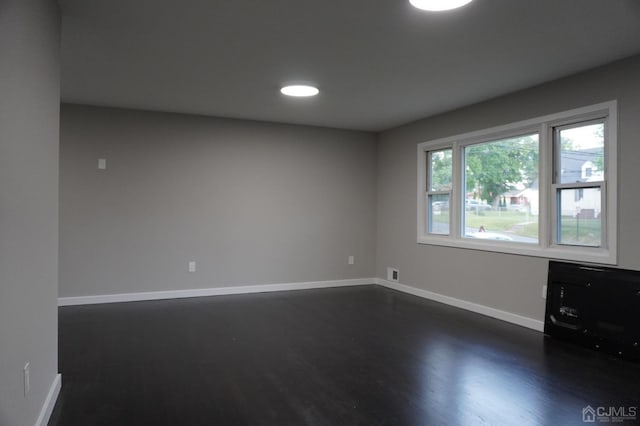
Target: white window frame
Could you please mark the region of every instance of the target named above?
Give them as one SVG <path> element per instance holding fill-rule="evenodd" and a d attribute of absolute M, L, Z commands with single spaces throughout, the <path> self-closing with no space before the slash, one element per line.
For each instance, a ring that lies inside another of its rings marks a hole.
<path fill-rule="evenodd" d="M 418 158 L 417 189 L 417 243 L 541 257 L 545 258 L 578 261 L 613 265 L 617 264 L 617 132 L 618 125 L 617 102 L 615 100 L 482 130 L 420 143 L 417 147 Z M 538 244 L 485 240 L 462 237 L 462 232 L 464 196 L 462 188 L 464 182 L 463 157 L 463 148 L 474 144 L 499 140 L 531 133 L 539 133 L 539 227 Z M 604 148 L 605 174 L 602 183 L 585 182 L 584 187 L 601 187 L 601 199 L 602 241 L 600 247 L 574 246 L 557 244 L 556 185 L 553 180 L 554 166 L 554 128 L 596 120 L 605 120 L 605 144 Z M 431 234 L 427 232 L 427 194 L 428 152 L 452 148 L 453 162 L 452 189 L 450 193 L 449 210 L 450 216 L 449 235 Z"/>

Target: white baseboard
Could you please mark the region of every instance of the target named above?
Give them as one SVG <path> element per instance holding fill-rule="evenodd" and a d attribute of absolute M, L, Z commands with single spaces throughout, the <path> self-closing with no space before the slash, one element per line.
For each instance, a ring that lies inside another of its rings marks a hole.
<path fill-rule="evenodd" d="M 284 291 L 349 286 L 366 285 L 375 284 L 375 278 L 363 278 L 361 279 L 355 279 L 309 282 L 232 286 L 201 289 L 191 289 L 148 292 L 113 294 L 70 297 L 62 297 L 58 298 L 58 306 L 84 305 L 93 304 L 139 301 L 196 297 L 253 293 Z"/>
<path fill-rule="evenodd" d="M 377 284 L 392 289 L 449 305 L 498 319 L 538 331 L 543 331 L 544 323 L 541 321 L 486 306 L 398 283 L 378 278 L 364 278 L 358 279 L 273 284 L 229 286 L 200 289 L 173 290 L 165 291 L 130 293 L 84 296 L 58 298 L 58 306 L 66 306 L 138 301 L 225 295 L 285 291 L 337 287 Z"/>
<path fill-rule="evenodd" d="M 403 284 L 382 279 L 376 278 L 374 282 L 385 287 L 403 292 L 463 309 L 501 320 L 531 329 L 542 332 L 544 328 L 543 321 L 538 320 L 478 304 L 425 290 Z"/>
<path fill-rule="evenodd" d="M 48 424 L 49 420 L 54 408 L 61 389 L 62 383 L 62 378 L 61 374 L 57 374 L 54 379 L 51 386 L 37 420 L 36 421 L 35 426 L 45 426 Z"/>

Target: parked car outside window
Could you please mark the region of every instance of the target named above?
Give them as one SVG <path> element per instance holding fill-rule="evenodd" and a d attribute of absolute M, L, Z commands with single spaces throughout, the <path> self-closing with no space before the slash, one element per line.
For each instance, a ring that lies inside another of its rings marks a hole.
<path fill-rule="evenodd" d="M 480 211 L 485 211 L 492 210 L 492 206 L 488 204 L 485 202 L 481 202 L 477 200 L 471 199 L 467 199 L 466 198 L 465 203 L 466 210 L 471 211 L 471 210 Z"/>

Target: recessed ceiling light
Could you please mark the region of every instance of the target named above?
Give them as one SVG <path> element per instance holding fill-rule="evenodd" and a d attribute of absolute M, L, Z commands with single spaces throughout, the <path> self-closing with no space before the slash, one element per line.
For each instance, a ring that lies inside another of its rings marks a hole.
<path fill-rule="evenodd" d="M 317 95 L 319 92 L 318 88 L 308 85 L 289 85 L 281 88 L 281 93 L 288 96 L 299 97 L 308 97 Z"/>
<path fill-rule="evenodd" d="M 409 0 L 411 4 L 415 7 L 419 9 L 430 11 L 442 11 L 449 10 L 461 7 L 471 2 L 473 0 Z"/>

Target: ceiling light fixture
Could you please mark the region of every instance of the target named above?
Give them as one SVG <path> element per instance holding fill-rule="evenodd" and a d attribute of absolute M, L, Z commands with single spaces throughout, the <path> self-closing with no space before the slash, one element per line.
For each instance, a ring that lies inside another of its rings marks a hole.
<path fill-rule="evenodd" d="M 317 95 L 319 92 L 318 88 L 313 86 L 307 85 L 289 85 L 281 88 L 280 92 L 285 95 L 295 97 L 308 97 Z"/>
<path fill-rule="evenodd" d="M 417 8 L 428 11 L 444 11 L 458 8 L 463 6 L 471 2 L 473 0 L 409 0 L 412 5 Z"/>

